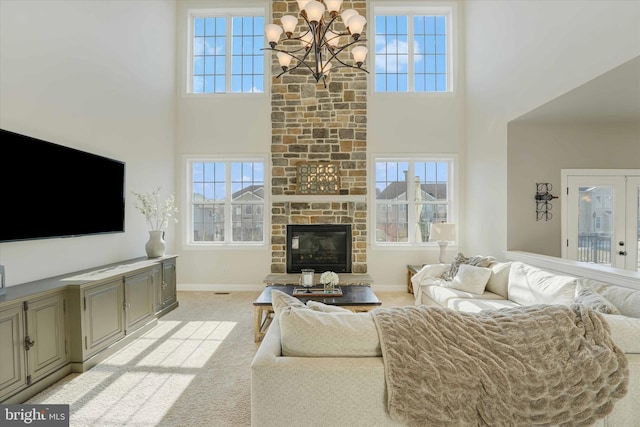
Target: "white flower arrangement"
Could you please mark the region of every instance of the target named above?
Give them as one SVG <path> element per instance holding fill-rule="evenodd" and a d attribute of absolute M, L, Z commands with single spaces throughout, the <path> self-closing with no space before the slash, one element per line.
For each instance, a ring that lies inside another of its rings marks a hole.
<path fill-rule="evenodd" d="M 339 275 L 332 271 L 327 271 L 321 274 L 320 281 L 323 284 L 327 284 L 335 286 L 338 284 L 339 280 Z"/>
<path fill-rule="evenodd" d="M 159 199 L 160 187 L 159 187 L 151 193 L 139 193 L 132 191 L 133 195 L 135 196 L 134 205 L 138 211 L 142 213 L 152 230 L 162 230 L 168 225 L 169 221 L 178 222 L 178 218 L 173 216 L 179 212 L 175 204 L 175 198 L 173 192 L 162 204 Z"/>

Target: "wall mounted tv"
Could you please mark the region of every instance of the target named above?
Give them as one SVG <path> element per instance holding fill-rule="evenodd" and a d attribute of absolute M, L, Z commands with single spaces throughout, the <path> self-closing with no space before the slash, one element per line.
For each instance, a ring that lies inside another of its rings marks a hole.
<path fill-rule="evenodd" d="M 125 206 L 125 163 L 120 161 L 45 141 L 6 130 L 0 129 L 2 156 L 0 164 L 0 191 L 2 218 L 0 222 L 0 242 L 66 237 L 108 233 L 124 232 Z"/>

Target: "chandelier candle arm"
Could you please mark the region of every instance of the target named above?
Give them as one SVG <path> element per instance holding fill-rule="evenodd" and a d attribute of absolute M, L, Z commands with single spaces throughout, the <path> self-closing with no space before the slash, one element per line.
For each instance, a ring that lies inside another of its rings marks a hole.
<path fill-rule="evenodd" d="M 364 45 L 354 46 L 351 50 L 353 64 L 349 64 L 340 59 L 337 55 L 359 42 L 363 43 L 367 40 L 361 39 L 367 20 L 354 9 L 349 9 L 339 13 L 344 0 L 297 0 L 300 16 L 306 29 L 297 37 L 293 36 L 300 20 L 292 15 L 285 15 L 280 18 L 281 26 L 274 24 L 265 24 L 265 35 L 270 47 L 262 49 L 275 51 L 278 62 L 283 71 L 277 77 L 294 70 L 302 65 L 310 70 L 317 83 L 322 78 L 326 87 L 326 78 L 331 70 L 347 67 L 367 72 L 363 67 L 368 51 Z M 299 40 L 303 45 L 298 49 L 288 50 L 276 48 L 284 32 L 287 40 Z M 346 32 L 338 32 L 333 29 L 334 24 L 339 17 L 343 22 Z M 350 36 L 351 39 L 341 46 L 342 36 Z M 341 65 L 337 67 L 331 62 L 335 61 Z M 291 64 L 292 59 L 296 59 L 296 64 Z M 297 55 L 304 48 L 304 54 Z M 329 16 L 325 19 L 327 11 Z"/>

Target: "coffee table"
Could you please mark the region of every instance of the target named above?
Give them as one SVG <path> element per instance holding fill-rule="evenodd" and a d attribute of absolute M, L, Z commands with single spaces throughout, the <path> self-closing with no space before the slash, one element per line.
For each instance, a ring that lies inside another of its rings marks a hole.
<path fill-rule="evenodd" d="M 296 298 L 305 303 L 309 300 L 321 302 L 325 304 L 339 306 L 343 307 L 355 312 L 366 312 L 380 306 L 382 303 L 374 293 L 369 285 L 346 285 L 341 287 L 343 295 L 339 297 L 329 296 L 330 297 L 318 296 L 314 296 L 306 298 L 296 294 Z M 258 298 L 253 302 L 254 308 L 254 341 L 258 342 L 262 340 L 270 324 L 273 317 L 273 311 L 271 293 L 273 289 L 279 290 L 292 296 L 295 287 L 296 289 L 300 285 L 271 285 L 266 287 Z"/>

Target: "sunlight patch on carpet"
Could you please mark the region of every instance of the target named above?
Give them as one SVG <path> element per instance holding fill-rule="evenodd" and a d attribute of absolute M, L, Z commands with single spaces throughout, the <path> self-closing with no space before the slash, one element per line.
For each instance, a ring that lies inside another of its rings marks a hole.
<path fill-rule="evenodd" d="M 121 426 L 147 426 L 157 424 L 167 413 L 175 402 L 189 385 L 195 376 L 176 373 L 130 372 L 121 375 L 105 388 L 101 390 L 87 402 L 77 407 L 71 402 L 74 424 L 82 425 Z M 136 402 L 135 406 L 129 403 Z"/>

